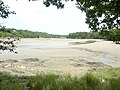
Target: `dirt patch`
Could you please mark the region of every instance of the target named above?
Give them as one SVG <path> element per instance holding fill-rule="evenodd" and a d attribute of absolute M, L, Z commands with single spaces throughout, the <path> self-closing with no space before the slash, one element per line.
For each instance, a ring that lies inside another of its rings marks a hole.
<path fill-rule="evenodd" d="M 95 43 L 96 41 L 89 40 L 89 41 L 77 42 L 70 42 L 69 44 L 75 45 L 86 44 Z"/>
<path fill-rule="evenodd" d="M 21 59 L 27 62 L 36 62 L 40 60 L 37 58 L 24 58 L 26 59 Z"/>
<path fill-rule="evenodd" d="M 19 61 L 17 60 L 7 59 L 9 60 L 4 60 L 0 61 L 0 63 L 15 63 Z"/>
<path fill-rule="evenodd" d="M 87 62 L 88 65 L 92 67 L 100 67 L 109 66 L 105 64 L 104 64 L 101 62 Z"/>
<path fill-rule="evenodd" d="M 75 67 L 83 67 L 84 65 L 85 64 L 74 63 L 75 64 L 70 64 L 73 65 Z"/>

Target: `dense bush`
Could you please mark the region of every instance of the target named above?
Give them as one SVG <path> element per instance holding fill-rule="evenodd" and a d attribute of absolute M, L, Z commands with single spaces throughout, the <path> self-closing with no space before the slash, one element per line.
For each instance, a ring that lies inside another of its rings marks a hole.
<path fill-rule="evenodd" d="M 109 40 L 110 40 L 116 43 L 117 44 L 119 44 L 120 40 L 120 29 L 114 29 L 109 31 L 108 31 L 106 35 L 108 41 Z"/>

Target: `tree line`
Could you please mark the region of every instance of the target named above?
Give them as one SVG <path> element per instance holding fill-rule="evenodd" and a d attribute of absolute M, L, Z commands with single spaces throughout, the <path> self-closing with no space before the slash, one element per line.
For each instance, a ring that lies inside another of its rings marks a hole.
<path fill-rule="evenodd" d="M 28 30 L 24 30 L 20 29 L 20 30 L 9 28 L 3 28 L 5 29 L 0 29 L 0 37 L 13 37 L 11 38 L 15 37 L 26 38 L 65 38 L 68 36 L 66 35 L 61 35 L 49 34 L 45 32 L 35 32 Z"/>
<path fill-rule="evenodd" d="M 100 36 L 99 32 L 76 32 L 74 33 L 70 33 L 68 36 L 68 38 L 77 39 L 103 39 L 105 37 L 101 35 Z"/>
<path fill-rule="evenodd" d="M 61 35 L 49 34 L 45 32 L 35 32 L 28 30 L 21 30 L 23 29 L 18 30 L 13 28 L 1 28 L 0 31 L 0 37 L 10 37 L 14 38 L 12 37 L 28 38 L 64 38 L 79 39 L 103 39 L 112 41 L 118 43 L 120 42 L 120 30 L 118 29 L 113 29 L 108 31 L 100 32 L 81 32 L 69 33 L 69 35 Z"/>
<path fill-rule="evenodd" d="M 120 30 L 118 29 L 112 29 L 112 30 L 100 32 L 80 32 L 70 33 L 68 36 L 68 38 L 77 39 L 103 39 L 115 42 L 117 44 L 119 44 L 120 42 Z"/>

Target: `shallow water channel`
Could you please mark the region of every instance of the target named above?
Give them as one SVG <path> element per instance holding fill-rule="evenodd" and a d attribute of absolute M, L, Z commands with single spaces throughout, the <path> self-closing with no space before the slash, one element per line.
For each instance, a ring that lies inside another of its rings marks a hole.
<path fill-rule="evenodd" d="M 55 42 L 53 43 L 44 43 L 40 44 L 42 43 L 38 43 L 24 44 L 18 45 L 18 48 L 21 49 L 28 49 L 41 48 L 46 48 L 57 47 L 61 47 L 68 46 L 70 44 L 67 42 Z"/>
<path fill-rule="evenodd" d="M 41 43 L 43 44 L 39 43 L 35 43 L 25 44 L 18 45 L 18 50 L 29 49 L 42 49 L 56 47 L 66 47 L 71 44 L 68 43 L 70 42 L 53 42 L 51 43 Z M 116 61 L 112 58 L 109 57 L 103 53 L 104 54 L 99 54 L 100 60 L 99 61 L 109 66 L 118 67 L 120 67 L 120 62 L 117 61 L 119 60 Z M 92 52 L 91 51 L 91 53 L 92 53 Z"/>
<path fill-rule="evenodd" d="M 117 61 L 112 59 L 113 58 L 110 58 L 105 55 L 101 55 L 100 59 L 100 63 L 101 62 L 109 66 L 118 67 L 120 67 L 120 60 L 119 63 L 117 59 Z"/>

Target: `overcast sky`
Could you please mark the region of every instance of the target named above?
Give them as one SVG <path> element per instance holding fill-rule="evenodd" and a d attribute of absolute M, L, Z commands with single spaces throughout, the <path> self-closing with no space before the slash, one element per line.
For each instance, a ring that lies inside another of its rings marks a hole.
<path fill-rule="evenodd" d="M 52 6 L 48 7 L 50 8 L 45 7 L 42 2 L 44 1 L 42 0 L 41 0 L 33 2 L 28 2 L 28 0 L 17 0 L 19 1 L 13 0 L 3 0 L 5 4 L 9 5 L 10 6 L 10 10 L 12 10 L 16 12 L 16 15 L 10 15 L 8 19 L 0 19 L 3 26 L 4 24 L 6 27 L 20 29 L 35 31 L 45 32 L 53 34 L 68 34 L 74 32 L 79 32 L 90 31 L 90 29 L 88 29 L 88 25 L 85 22 L 85 14 L 81 12 L 81 11 L 77 9 L 74 2 L 72 2 L 66 3 L 65 8 L 61 10 L 58 10 L 56 7 Z"/>

